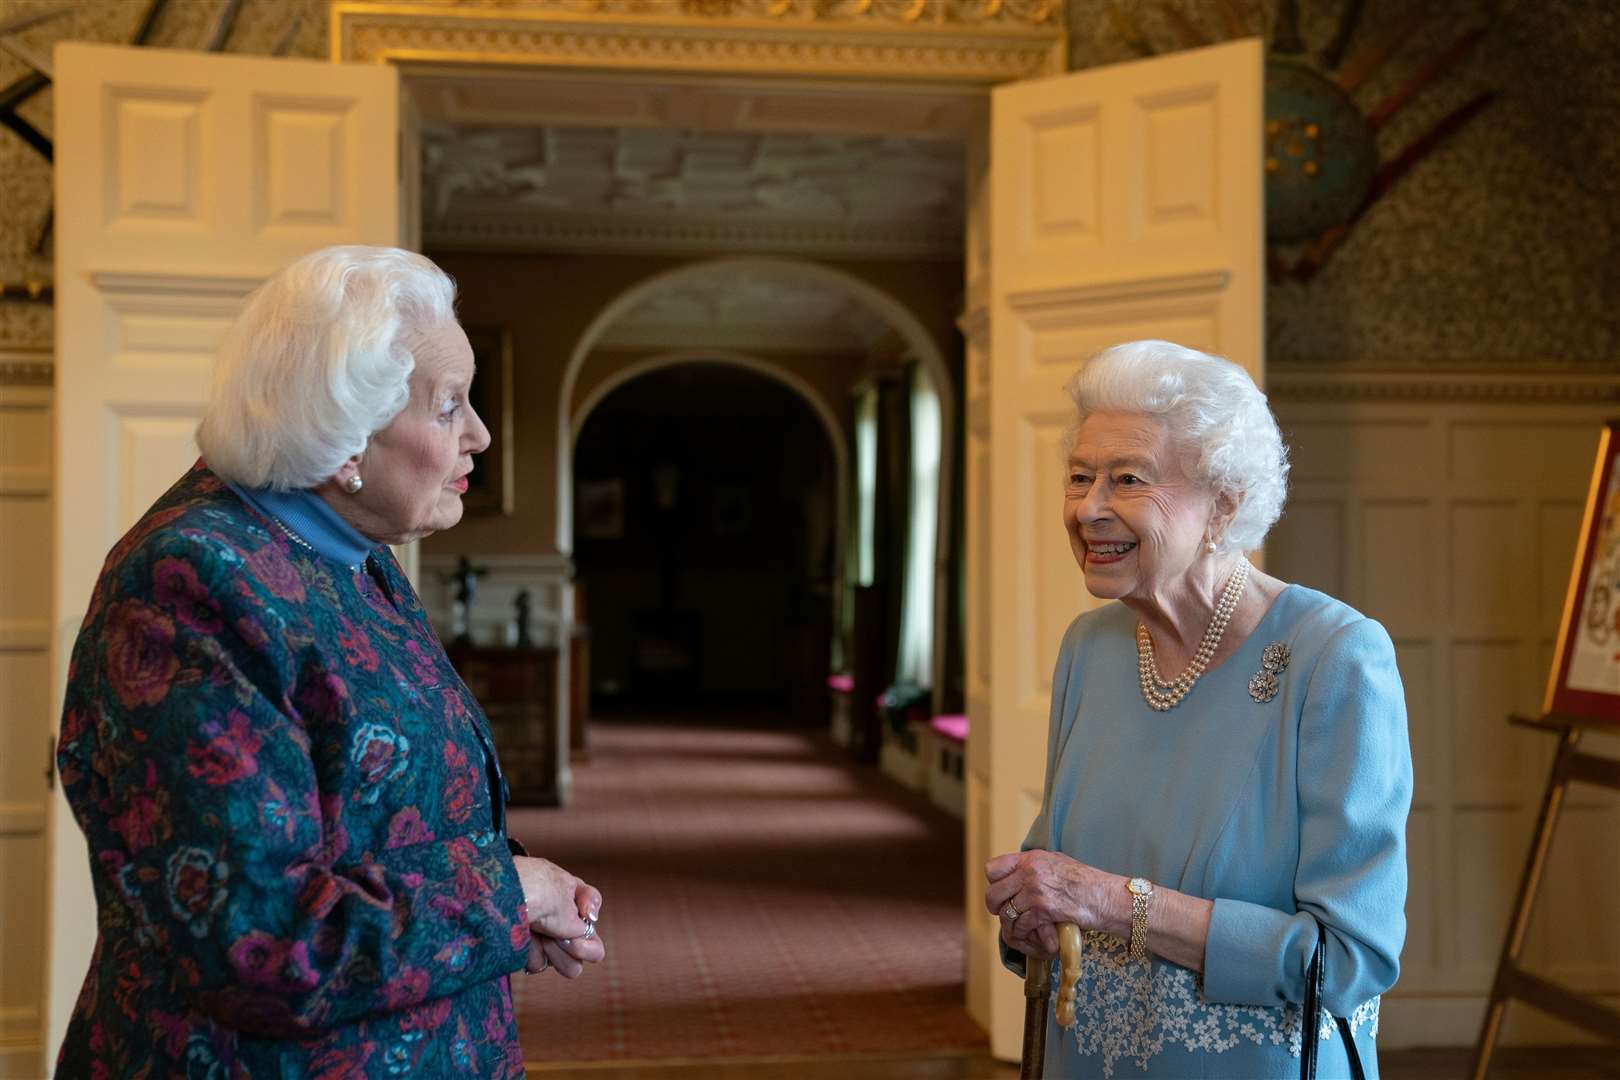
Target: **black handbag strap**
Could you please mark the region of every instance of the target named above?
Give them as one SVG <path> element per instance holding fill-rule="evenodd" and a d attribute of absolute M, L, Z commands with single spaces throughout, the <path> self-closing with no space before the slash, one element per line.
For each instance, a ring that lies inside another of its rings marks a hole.
<path fill-rule="evenodd" d="M 1316 1080 L 1321 1006 L 1320 1002 L 1325 975 L 1324 935 L 1319 929 L 1319 936 L 1307 972 L 1305 996 L 1302 1020 L 1302 1043 L 1300 1073 L 1301 1080 Z M 1365 1074 L 1349 1021 L 1344 1017 L 1334 1017 L 1335 1024 L 1344 1042 L 1352 1080 L 1365 1080 Z"/>

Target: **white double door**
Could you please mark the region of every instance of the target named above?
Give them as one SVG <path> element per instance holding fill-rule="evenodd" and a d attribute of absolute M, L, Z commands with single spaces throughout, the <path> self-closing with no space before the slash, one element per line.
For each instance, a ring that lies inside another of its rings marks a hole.
<path fill-rule="evenodd" d="M 55 579 L 53 587 L 51 704 L 60 711 L 70 650 L 102 562 L 119 536 L 197 458 L 194 430 L 208 393 L 214 351 L 245 295 L 277 268 L 313 249 L 336 243 L 395 244 L 400 240 L 399 80 L 396 69 L 64 43 L 55 57 L 56 298 Z M 48 812 L 47 980 L 43 1024 L 47 1066 L 53 1061 L 95 944 L 96 922 L 86 846 L 58 786 Z"/>
<path fill-rule="evenodd" d="M 1248 42 L 1001 88 L 994 92 L 989 185 L 977 185 L 968 263 L 971 287 L 989 292 L 990 349 L 970 348 L 967 384 L 968 676 L 973 747 L 965 899 L 971 997 L 1001 1056 L 1016 1056 L 1021 992 L 1015 980 L 992 970 L 995 924 L 977 908 L 976 871 L 988 854 L 1016 847 L 1041 795 L 1050 668 L 1063 625 L 1088 602 L 1058 523 L 1061 472 L 1056 443 L 1067 419 L 1060 384 L 1084 355 L 1114 341 L 1154 335 L 1224 352 L 1261 374 L 1260 44 Z M 395 68 L 64 44 L 56 54 L 57 314 L 56 573 L 53 591 L 53 706 L 61 706 L 69 651 L 104 556 L 118 537 L 197 455 L 192 433 L 207 395 L 213 351 L 244 295 L 271 272 L 309 250 L 335 243 L 402 244 L 414 235 L 415 160 L 399 151 L 409 122 Z M 96 920 L 84 842 L 59 793 L 50 808 L 45 1052 L 54 1057 L 90 958 Z"/>

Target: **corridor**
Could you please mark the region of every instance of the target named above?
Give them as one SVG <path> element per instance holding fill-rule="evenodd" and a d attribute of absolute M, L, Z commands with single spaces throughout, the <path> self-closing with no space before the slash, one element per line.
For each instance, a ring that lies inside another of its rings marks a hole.
<path fill-rule="evenodd" d="M 761 716 L 695 719 L 667 717 L 592 721 L 589 760 L 574 763 L 574 798 L 566 810 L 513 809 L 510 830 L 535 854 L 551 859 L 599 887 L 605 896 L 601 926 L 608 949 L 606 962 L 571 984 L 552 974 L 516 979 L 520 1029 L 530 1065 L 570 1061 L 806 1057 L 980 1049 L 986 1038 L 963 1009 L 962 824 L 872 769 L 857 766 L 824 738 Z"/>

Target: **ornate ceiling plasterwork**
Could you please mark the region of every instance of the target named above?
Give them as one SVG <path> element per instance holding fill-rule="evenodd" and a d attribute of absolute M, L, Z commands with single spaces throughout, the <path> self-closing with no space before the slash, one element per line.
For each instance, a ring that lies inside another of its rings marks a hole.
<path fill-rule="evenodd" d="M 983 85 L 1062 72 L 1067 57 L 1062 6 L 1055 0 L 524 0 L 506 3 L 413 4 L 335 0 L 331 9 L 333 60 L 412 63 L 548 64 L 609 69 L 861 77 L 956 82 Z"/>
<path fill-rule="evenodd" d="M 764 250 L 893 257 L 954 257 L 962 248 L 963 184 L 962 148 L 957 141 L 874 136 L 568 127 L 424 130 L 423 136 L 424 238 L 432 246 L 614 250 L 713 251 L 744 245 Z"/>
<path fill-rule="evenodd" d="M 525 248 L 710 252 L 742 245 L 784 253 L 902 257 L 953 256 L 960 250 L 961 154 L 953 145 L 950 179 L 935 165 L 909 173 L 888 168 L 899 157 L 892 145 L 856 150 L 861 133 L 923 137 L 959 136 L 982 127 L 990 85 L 1063 71 L 1066 48 L 1063 5 L 1056 0 L 503 0 L 414 4 L 335 0 L 330 8 L 333 59 L 401 64 L 421 111 L 427 143 L 425 242 L 441 248 Z M 771 147 L 796 134 L 837 133 L 847 145 L 817 151 L 844 161 L 709 166 L 707 149 L 692 144 L 643 176 L 618 153 L 594 179 L 578 175 L 523 139 L 552 140 L 546 133 L 480 131 L 583 124 L 606 129 L 664 128 L 657 138 L 699 140 L 748 131 L 754 144 Z"/>
<path fill-rule="evenodd" d="M 447 127 L 532 126 L 559 125 L 694 130 L 886 135 L 924 138 L 963 137 L 984 130 L 988 122 L 988 98 L 981 88 L 887 82 L 878 93 L 867 81 L 781 79 L 761 77 L 543 70 L 457 67 L 449 69 L 409 70 L 407 80 L 411 97 L 425 125 Z"/>
<path fill-rule="evenodd" d="M 745 349 L 772 349 L 790 341 L 795 347 L 868 352 L 889 330 L 886 319 L 851 296 L 814 279 L 788 274 L 765 274 L 756 268 L 716 267 L 704 273 L 685 277 L 652 293 L 616 320 L 597 343 L 599 348 L 703 347 Z"/>

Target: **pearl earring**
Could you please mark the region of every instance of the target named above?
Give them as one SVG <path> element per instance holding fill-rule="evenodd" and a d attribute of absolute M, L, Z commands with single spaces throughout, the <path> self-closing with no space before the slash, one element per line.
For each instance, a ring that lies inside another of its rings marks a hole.
<path fill-rule="evenodd" d="M 1205 541 L 1204 547 L 1206 552 L 1213 555 L 1217 550 L 1217 544 L 1212 538 Z"/>
<path fill-rule="evenodd" d="M 357 473 L 350 476 L 343 484 L 344 490 L 351 495 L 356 494 L 363 488 L 363 481 L 359 474 Z"/>

